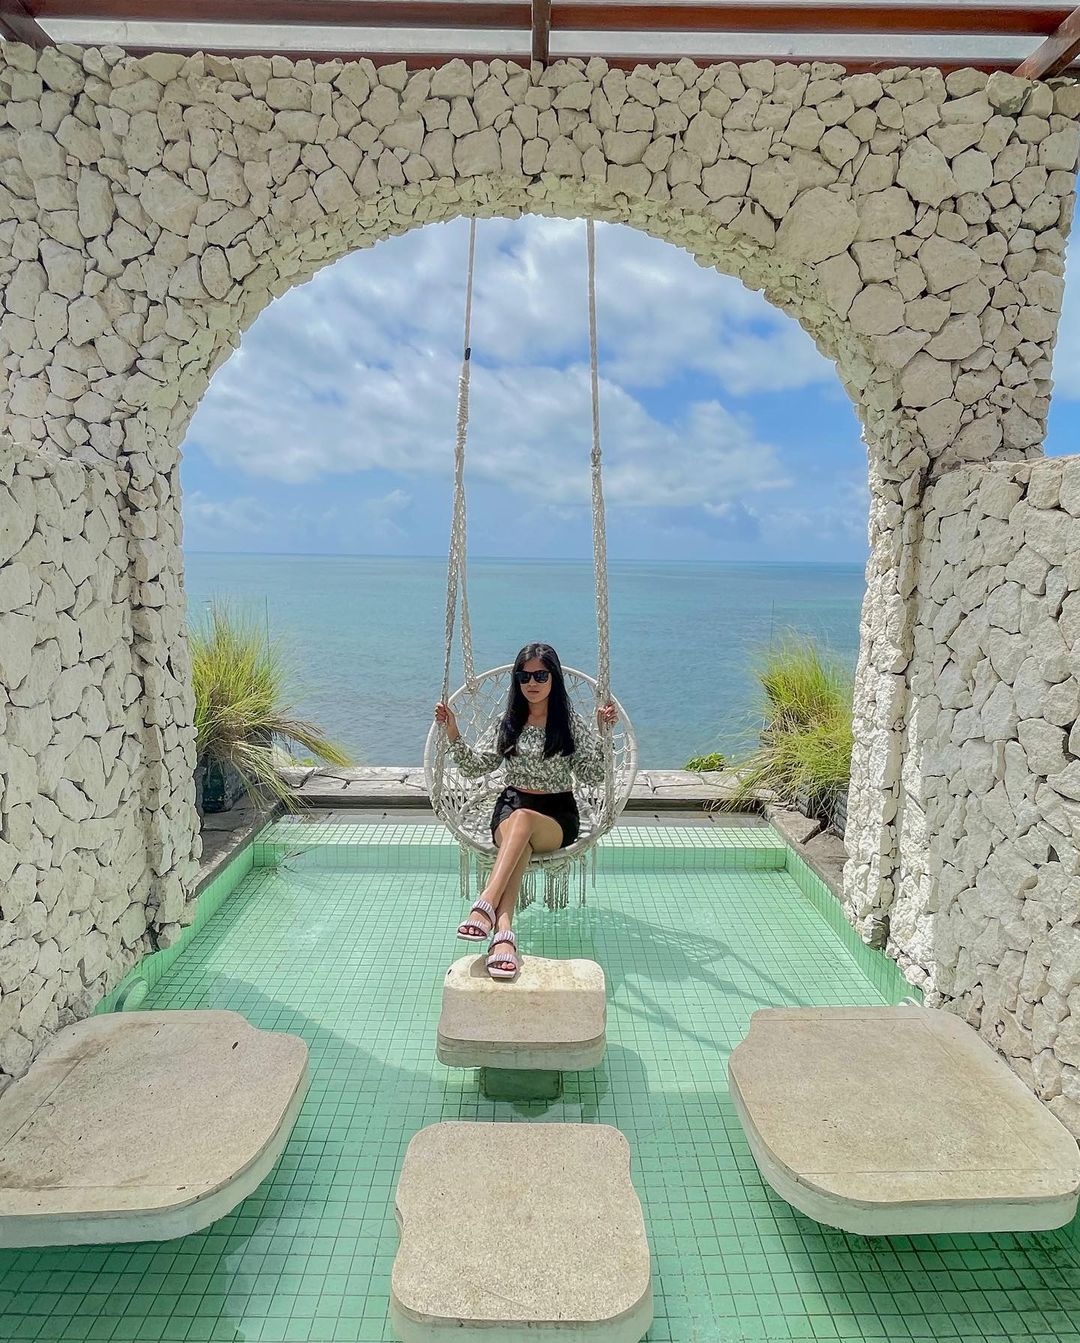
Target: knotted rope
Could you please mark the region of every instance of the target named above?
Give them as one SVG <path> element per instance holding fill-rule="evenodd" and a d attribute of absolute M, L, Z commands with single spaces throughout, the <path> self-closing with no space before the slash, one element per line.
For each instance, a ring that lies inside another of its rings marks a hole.
<path fill-rule="evenodd" d="M 465 686 L 472 694 L 476 685 L 467 590 L 467 522 L 464 477 L 465 448 L 468 434 L 471 363 L 471 328 L 475 266 L 476 218 L 470 219 L 462 364 L 459 377 L 453 511 L 448 558 L 445 622 L 445 652 L 441 699 L 444 704 L 449 700 L 453 638 L 460 594 L 460 630 Z M 586 222 L 592 427 L 591 472 L 592 519 L 598 653 L 596 703 L 598 709 L 610 700 L 610 642 L 605 514 L 602 477 L 596 299 L 594 222 L 590 219 Z M 609 827 L 615 805 L 615 771 L 610 726 L 603 725 L 605 773 L 602 829 Z M 444 729 L 440 736 L 433 781 L 433 806 L 437 812 L 442 801 L 447 736 Z"/>

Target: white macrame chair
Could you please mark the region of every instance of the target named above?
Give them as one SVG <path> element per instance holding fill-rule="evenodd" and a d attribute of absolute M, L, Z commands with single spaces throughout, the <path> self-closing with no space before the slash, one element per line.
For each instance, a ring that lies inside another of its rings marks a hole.
<path fill-rule="evenodd" d="M 525 908 L 535 898 L 537 877 L 542 877 L 545 903 L 551 910 L 568 905 L 571 870 L 578 869 L 580 898 L 584 903 L 588 858 L 591 850 L 595 882 L 595 843 L 614 826 L 628 799 L 637 773 L 637 744 L 630 720 L 610 691 L 610 658 L 605 526 L 601 466 L 598 363 L 595 293 L 595 243 L 593 221 L 587 220 L 587 250 L 592 406 L 592 509 L 599 667 L 595 679 L 573 668 L 563 668 L 568 699 L 585 722 L 596 723 L 596 709 L 610 700 L 619 711 L 616 725 L 602 728 L 605 768 L 604 782 L 592 785 L 574 782 L 582 822 L 579 837 L 570 847 L 532 857 L 522 883 L 518 905 Z M 448 567 L 444 669 L 441 699 L 454 711 L 462 737 L 472 744 L 505 712 L 512 668 L 509 664 L 477 674 L 474 668 L 467 590 L 467 534 L 464 460 L 468 423 L 471 352 L 470 339 L 475 256 L 476 219 L 470 221 L 464 333 L 464 352 L 459 382 L 454 499 Z M 463 775 L 448 752 L 445 726 L 433 722 L 424 750 L 425 779 L 434 811 L 456 837 L 461 847 L 461 894 L 465 899 L 482 888 L 497 853 L 488 824 L 494 803 L 503 785 L 498 770 L 474 779 Z M 451 655 L 460 595 L 463 685 L 450 694 Z"/>

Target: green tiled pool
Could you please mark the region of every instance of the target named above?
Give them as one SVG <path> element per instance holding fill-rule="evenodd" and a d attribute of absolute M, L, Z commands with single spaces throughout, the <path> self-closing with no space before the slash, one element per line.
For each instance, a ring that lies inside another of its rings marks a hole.
<path fill-rule="evenodd" d="M 207 912 L 182 954 L 157 961 L 146 1008 L 231 1008 L 261 1027 L 299 1033 L 311 1048 L 312 1086 L 288 1148 L 272 1177 L 234 1213 L 203 1233 L 170 1243 L 0 1253 L 0 1340 L 287 1340 L 293 1343 L 370 1343 L 387 1338 L 389 1276 L 397 1241 L 392 1194 L 407 1142 L 419 1128 L 443 1119 L 606 1122 L 628 1137 L 654 1259 L 655 1322 L 648 1339 L 695 1343 L 747 1340 L 1080 1340 L 1080 1229 L 1039 1234 L 863 1239 L 822 1227 L 790 1209 L 760 1180 L 725 1090 L 725 1060 L 758 1006 L 892 1002 L 908 991 L 889 962 L 854 945 L 825 890 L 768 829 L 625 827 L 603 845 L 598 883 L 587 904 L 555 915 L 531 908 L 518 923 L 524 953 L 591 957 L 604 966 L 609 988 L 608 1052 L 601 1070 L 568 1076 L 559 1102 L 503 1104 L 481 1096 L 477 1074 L 448 1070 L 434 1060 L 434 1041 L 444 967 L 468 949 L 451 935 L 458 918 L 456 848 L 431 826 L 303 826 L 281 823 L 205 893 Z M 462 1189 L 480 1194 L 491 1175 L 462 1170 Z"/>

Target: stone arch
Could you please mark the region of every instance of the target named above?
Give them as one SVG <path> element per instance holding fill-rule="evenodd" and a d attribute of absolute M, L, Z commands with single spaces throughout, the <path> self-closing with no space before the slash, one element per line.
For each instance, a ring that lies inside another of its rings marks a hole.
<path fill-rule="evenodd" d="M 594 59 L 526 69 L 501 61 L 410 72 L 399 66 L 157 54 L 133 60 L 117 49 L 36 51 L 10 43 L 0 50 L 0 84 L 10 91 L 0 142 L 4 305 L 0 349 L 9 380 L 2 399 L 15 449 L 0 459 L 0 514 L 19 590 L 0 636 L 16 728 L 7 749 L 0 878 L 25 894 L 3 908 L 49 906 L 32 892 L 75 885 L 85 906 L 63 911 L 66 946 L 28 922 L 19 982 L 36 988 L 0 1044 L 0 1068 L 18 1072 L 41 1037 L 86 1009 L 143 951 L 172 942 L 189 919 L 197 837 L 192 799 L 192 709 L 183 619 L 177 446 L 209 379 L 265 304 L 331 260 L 390 235 L 460 214 L 545 213 L 619 220 L 691 251 L 701 264 L 734 274 L 800 321 L 836 365 L 863 423 L 872 492 L 868 585 L 857 679 L 857 740 L 846 891 L 850 914 L 862 925 L 886 909 L 904 871 L 927 869 L 926 836 L 898 852 L 906 774 L 919 767 L 907 741 L 923 494 L 929 480 L 963 462 L 1037 456 L 1045 419 L 1078 141 L 1076 91 L 972 71 L 894 70 L 853 76 L 832 65 L 677 65 L 623 72 Z M 41 686 L 58 678 L 65 688 L 59 705 Z"/>

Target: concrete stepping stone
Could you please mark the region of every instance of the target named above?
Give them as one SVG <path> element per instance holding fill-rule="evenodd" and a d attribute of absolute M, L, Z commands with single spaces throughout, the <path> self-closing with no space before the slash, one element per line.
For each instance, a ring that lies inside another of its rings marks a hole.
<path fill-rule="evenodd" d="M 514 981 L 494 981 L 486 971 L 486 953 L 457 959 L 446 972 L 437 1038 L 437 1059 L 451 1067 L 523 1070 L 572 1071 L 596 1068 L 602 1061 L 605 1047 L 606 991 L 603 970 L 593 961 L 522 956 L 520 970 Z"/>
<path fill-rule="evenodd" d="M 200 1230 L 232 1210 L 266 1178 L 286 1145 L 308 1084 L 308 1046 L 296 1036 L 257 1030 L 236 1012 L 206 1010 L 102 1014 L 68 1026 L 43 1050 L 26 1075 L 0 1095 L 0 1248 L 172 1239 Z"/>
<path fill-rule="evenodd" d="M 630 1177 L 630 1148 L 624 1136 L 611 1126 L 537 1123 L 488 1124 L 448 1121 L 425 1128 L 414 1136 L 407 1150 L 395 1196 L 400 1242 L 391 1277 L 390 1323 L 401 1343 L 420 1343 L 452 1337 L 455 1343 L 478 1343 L 556 1335 L 561 1343 L 638 1343 L 652 1323 L 651 1263 L 641 1207 Z"/>
<path fill-rule="evenodd" d="M 731 1096 L 761 1175 L 781 1197 L 818 1222 L 865 1235 L 894 1235 L 1045 1230 L 1062 1226 L 1074 1217 L 1080 1192 L 1080 1151 L 1076 1140 L 969 1025 L 951 1013 L 905 1005 L 761 1010 L 752 1014 L 748 1036 L 731 1053 L 728 1072 Z"/>

